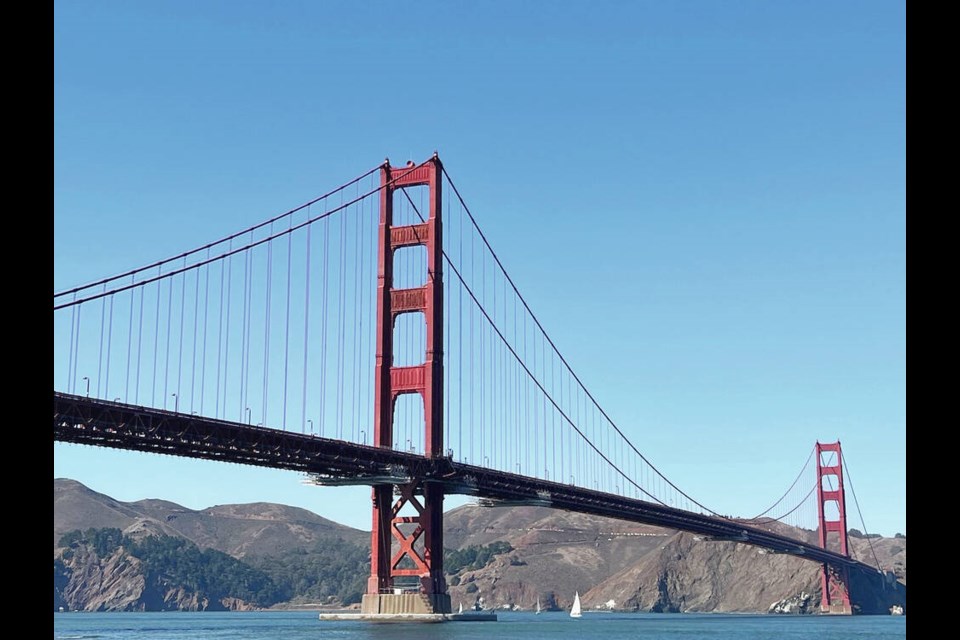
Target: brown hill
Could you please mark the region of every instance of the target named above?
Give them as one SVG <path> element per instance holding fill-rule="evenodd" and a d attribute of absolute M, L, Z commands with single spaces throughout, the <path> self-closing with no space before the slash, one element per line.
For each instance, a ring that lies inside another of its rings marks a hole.
<path fill-rule="evenodd" d="M 790 556 L 767 554 L 754 547 L 724 542 L 708 542 L 692 535 L 646 525 L 531 506 L 489 507 L 468 504 L 444 514 L 445 546 L 455 550 L 504 540 L 514 549 L 496 557 L 484 567 L 451 576 L 449 589 L 454 606 L 461 601 L 466 608 L 476 603 L 488 608 L 533 608 L 539 597 L 542 607 L 569 608 L 575 591 L 579 591 L 585 608 L 667 611 L 767 611 L 772 603 L 809 596 L 809 609 L 819 606 L 819 565 Z M 158 533 L 186 538 L 202 548 L 213 548 L 244 560 L 280 555 L 284 551 L 312 547 L 318 542 L 335 538 L 368 546 L 369 533 L 340 525 L 303 509 L 268 503 L 217 506 L 197 511 L 154 498 L 124 504 L 72 480 L 54 480 L 54 547 L 64 533 L 76 529 L 115 527 L 130 535 Z M 875 557 L 885 571 L 894 571 L 900 584 L 881 584 L 876 577 L 857 581 L 873 611 L 884 611 L 893 603 L 905 605 L 906 539 L 849 537 L 853 556 L 873 565 Z M 774 522 L 777 532 L 811 538 L 814 532 L 794 530 Z"/>
<path fill-rule="evenodd" d="M 793 556 L 770 554 L 756 547 L 728 542 L 714 542 L 686 533 L 617 520 L 570 513 L 539 507 L 483 507 L 467 505 L 445 514 L 446 545 L 457 548 L 506 540 L 515 548 L 480 570 L 464 572 L 449 589 L 454 603 L 462 601 L 465 607 L 479 601 L 483 607 L 533 609 L 539 596 L 542 606 L 570 607 L 575 591 L 579 591 L 584 608 L 656 611 L 694 611 L 765 612 L 776 602 L 810 596 L 808 610 L 818 609 L 820 594 L 819 565 Z M 849 538 L 852 555 L 871 565 L 875 555 L 883 569 L 906 577 L 906 538 Z M 892 604 L 905 605 L 905 578 L 896 589 L 875 575 L 858 581 L 858 595 L 872 613 L 887 611 Z M 815 542 L 815 532 L 798 530 L 780 523 L 771 523 L 766 527 L 793 537 Z"/>
<path fill-rule="evenodd" d="M 819 565 L 788 555 L 768 554 L 755 547 L 727 542 L 709 542 L 687 533 L 678 533 L 664 545 L 638 562 L 611 576 L 583 595 L 583 606 L 590 608 L 613 607 L 633 610 L 656 611 L 690 611 L 745 612 L 766 611 L 772 603 L 794 596 L 802 592 L 813 594 L 819 590 Z"/>
<path fill-rule="evenodd" d="M 54 479 L 54 549 L 65 532 L 80 529 L 114 527 L 129 535 L 156 533 L 186 538 L 201 548 L 213 548 L 238 558 L 277 555 L 288 550 L 313 547 L 319 541 L 335 538 L 362 544 L 369 540 L 369 533 L 333 522 L 304 509 L 269 503 L 257 503 L 237 505 L 221 505 L 197 511 L 163 500 L 149 499 L 125 503 L 96 492 L 73 480 Z"/>
<path fill-rule="evenodd" d="M 117 501 L 110 497 L 91 490 L 81 483 L 67 479 L 54 479 L 54 548 L 56 548 L 61 537 L 67 532 L 78 529 L 111 527 L 123 530 L 141 520 L 147 520 L 134 505 Z M 152 524 L 163 532 L 172 535 L 177 535 L 160 521 Z"/>
<path fill-rule="evenodd" d="M 575 591 L 585 592 L 623 567 L 638 561 L 674 534 L 670 531 L 639 524 L 532 506 L 504 507 L 485 507 L 466 505 L 444 514 L 445 541 L 448 547 L 461 548 L 472 545 L 485 545 L 495 541 L 509 542 L 515 549 L 482 569 L 464 573 L 459 584 L 449 587 L 453 602 L 463 601 L 466 606 L 482 598 L 484 606 L 533 608 L 539 596 L 542 606 L 569 606 Z"/>

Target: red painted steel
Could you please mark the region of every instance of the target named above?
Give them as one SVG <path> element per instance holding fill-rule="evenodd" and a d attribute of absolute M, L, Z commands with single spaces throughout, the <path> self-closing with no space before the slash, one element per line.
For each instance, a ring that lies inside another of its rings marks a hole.
<path fill-rule="evenodd" d="M 816 443 L 819 545 L 828 550 L 828 544 L 831 540 L 829 533 L 837 533 L 840 554 L 849 557 L 842 466 L 841 444 L 838 440 L 836 443 L 826 444 Z M 829 613 L 852 613 L 849 590 L 849 572 L 847 567 L 834 567 L 824 563 L 822 567 L 822 588 L 821 611 Z M 838 514 L 837 519 L 828 521 L 826 506 L 829 502 L 834 504 Z M 836 453 L 836 464 L 824 465 L 823 453 Z M 829 479 L 825 483 L 833 488 L 824 488 L 825 478 Z M 836 482 L 831 481 L 835 476 Z"/>
<path fill-rule="evenodd" d="M 390 380 L 391 390 L 395 399 L 397 395 L 404 393 L 422 393 L 425 386 L 426 374 L 426 369 L 425 365 L 415 365 L 417 366 L 397 367 L 390 368 Z"/>
<path fill-rule="evenodd" d="M 378 237 L 377 331 L 375 377 L 374 446 L 389 448 L 393 446 L 393 415 L 397 397 L 405 393 L 418 393 L 424 401 L 425 456 L 430 458 L 443 456 L 442 422 L 443 418 L 442 225 L 441 163 L 435 155 L 420 167 L 392 167 L 387 160 L 381 168 L 381 212 Z M 414 478 L 409 484 L 396 486 L 401 496 L 393 503 L 393 485 L 376 485 L 372 491 L 373 511 L 371 571 L 366 593 L 377 594 L 392 589 L 396 576 L 419 576 L 421 591 L 428 594 L 446 594 L 442 563 L 443 555 L 442 519 L 443 491 L 441 485 Z M 393 330 L 396 317 L 403 313 L 424 313 L 427 344 L 422 365 L 393 367 Z M 422 287 L 411 289 L 393 289 L 393 252 L 400 247 L 423 245 L 427 250 L 427 280 Z M 403 186 L 429 186 L 429 217 L 425 223 L 393 227 L 393 203 L 395 192 Z M 397 516 L 407 503 L 417 511 L 417 516 Z M 417 524 L 415 530 L 407 535 L 398 527 L 402 524 Z M 405 557 L 411 560 L 415 568 L 398 568 Z M 398 551 L 391 556 L 393 540 L 398 542 Z M 422 553 L 415 546 L 422 537 Z"/>
<path fill-rule="evenodd" d="M 415 246 L 420 245 L 429 240 L 429 222 L 424 224 L 403 226 L 391 229 L 391 244 L 394 249 L 407 246 Z"/>
<path fill-rule="evenodd" d="M 421 288 L 403 289 L 399 290 L 395 289 L 391 291 L 392 305 L 393 312 L 397 314 L 408 311 L 424 311 L 426 307 L 427 293 L 426 289 L 422 287 Z"/>

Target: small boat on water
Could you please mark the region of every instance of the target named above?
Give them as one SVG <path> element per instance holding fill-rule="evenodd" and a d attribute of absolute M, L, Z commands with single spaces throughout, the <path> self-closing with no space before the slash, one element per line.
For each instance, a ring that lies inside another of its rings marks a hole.
<path fill-rule="evenodd" d="M 536 609 L 535 614 L 538 615 L 541 613 L 541 608 L 540 601 L 539 597 L 537 598 Z"/>
<path fill-rule="evenodd" d="M 570 612 L 570 616 L 574 618 L 578 618 L 582 616 L 581 605 L 578 591 L 576 592 L 574 601 Z"/>
<path fill-rule="evenodd" d="M 462 600 L 459 605 L 458 612 L 458 614 L 462 614 L 463 613 Z"/>

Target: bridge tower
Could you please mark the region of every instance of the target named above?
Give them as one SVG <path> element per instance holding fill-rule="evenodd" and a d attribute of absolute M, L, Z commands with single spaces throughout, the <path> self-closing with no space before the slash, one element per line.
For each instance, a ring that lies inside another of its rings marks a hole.
<path fill-rule="evenodd" d="M 394 411 L 398 397 L 403 394 L 418 394 L 424 402 L 424 455 L 429 458 L 443 456 L 443 328 L 441 163 L 436 153 L 421 166 L 392 167 L 387 160 L 381 168 L 381 188 L 378 257 L 377 315 L 374 410 L 374 446 L 389 448 L 393 446 Z M 442 530 L 443 490 L 440 484 L 413 477 L 407 484 L 376 484 L 372 490 L 371 572 L 362 604 L 362 614 L 451 613 L 451 607 L 443 572 L 443 541 Z M 411 366 L 394 366 L 393 330 L 397 316 L 407 313 L 422 313 L 425 321 L 426 346 L 423 364 Z M 426 249 L 427 280 L 421 287 L 402 289 L 393 288 L 393 255 L 398 248 L 424 245 Z M 429 190 L 429 217 L 424 223 L 401 226 L 393 226 L 394 195 L 400 188 L 426 185 Z M 400 577 L 417 578 L 417 588 L 410 590 L 396 587 L 395 579 Z M 418 512 L 414 517 L 397 515 L 408 504 Z M 400 525 L 416 524 L 411 533 L 402 532 Z M 393 541 L 398 543 L 398 550 L 393 554 Z"/>
<path fill-rule="evenodd" d="M 849 557 L 842 465 L 841 445 L 839 441 L 829 444 L 821 444 L 816 442 L 819 545 L 826 550 L 829 544 L 839 544 L 839 553 Z M 825 613 L 850 615 L 852 611 L 849 589 L 849 572 L 847 567 L 836 567 L 823 563 L 822 568 L 822 590 L 821 611 Z M 824 464 L 823 453 L 835 453 L 836 459 L 835 464 Z"/>

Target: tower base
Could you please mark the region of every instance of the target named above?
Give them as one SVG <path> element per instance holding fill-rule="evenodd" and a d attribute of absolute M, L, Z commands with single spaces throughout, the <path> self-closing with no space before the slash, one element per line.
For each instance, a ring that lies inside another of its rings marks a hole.
<path fill-rule="evenodd" d="M 497 622 L 497 614 L 490 612 L 471 612 L 444 614 L 379 614 L 345 613 L 325 613 L 319 614 L 319 619 L 323 621 L 342 621 L 378 623 L 430 623 L 453 622 Z"/>
<path fill-rule="evenodd" d="M 361 614 L 365 615 L 386 614 L 448 614 L 452 612 L 451 607 L 450 596 L 445 594 L 402 593 L 400 594 L 363 594 L 361 606 Z"/>
<path fill-rule="evenodd" d="M 471 611 L 459 613 L 451 613 L 449 594 L 398 593 L 400 594 L 364 594 L 361 605 L 361 613 L 324 613 L 319 615 L 319 620 L 344 621 L 361 621 L 379 623 L 389 623 L 412 622 L 421 623 L 497 621 L 497 615 L 492 612 Z"/>
<path fill-rule="evenodd" d="M 839 603 L 823 606 L 821 606 L 821 614 L 828 615 L 854 615 L 850 604 Z"/>

